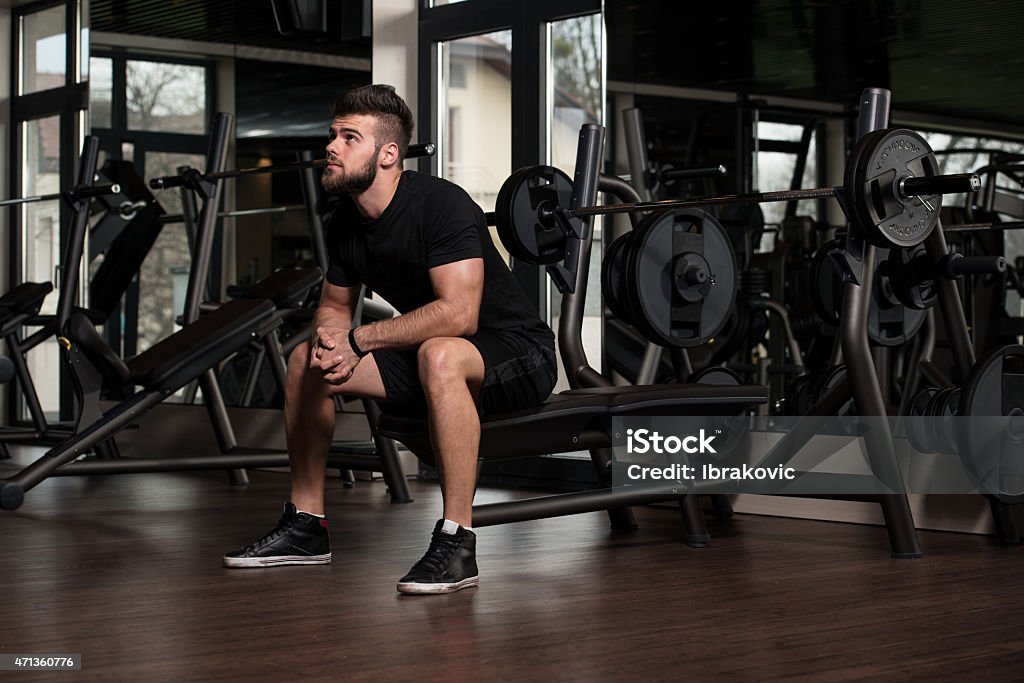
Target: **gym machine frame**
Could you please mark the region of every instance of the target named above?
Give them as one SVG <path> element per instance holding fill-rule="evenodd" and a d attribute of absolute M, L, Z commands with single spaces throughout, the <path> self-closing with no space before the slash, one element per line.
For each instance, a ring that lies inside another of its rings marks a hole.
<path fill-rule="evenodd" d="M 886 417 L 886 411 L 867 337 L 867 322 L 876 244 L 911 246 L 926 238 L 920 232 L 883 232 L 889 227 L 863 219 L 860 196 L 849 198 L 847 188 L 857 188 L 855 182 L 845 187 L 752 194 L 682 201 L 642 202 L 604 207 L 595 206 L 600 145 L 587 148 L 581 144 L 569 211 L 538 207 L 538 220 L 546 226 L 566 223 L 569 217 L 582 221 L 578 247 L 572 239 L 566 251 L 566 265 L 549 265 L 549 271 L 563 290 L 563 317 L 581 316 L 582 300 L 577 284 L 589 258 L 590 234 L 587 217 L 606 213 L 826 197 L 836 197 L 851 220 L 844 248 L 836 256 L 844 275 L 839 344 L 848 365 L 847 378 L 831 389 L 807 412 L 810 418 L 832 414 L 852 397 L 859 415 Z M 872 430 L 867 437 L 868 458 L 874 474 L 893 494 L 813 496 L 873 502 L 881 506 L 894 557 L 921 557 L 913 521 L 895 455 L 891 432 L 886 421 L 883 429 Z M 621 495 L 606 488 L 582 493 L 479 507 L 474 511 L 474 523 L 481 525 L 609 508 L 648 500 L 642 492 Z M 933 214 L 937 213 L 924 195 L 976 190 L 979 178 L 969 174 L 902 179 L 892 192 L 905 199 L 915 196 Z M 885 127 L 889 117 L 889 93 L 884 89 L 865 90 L 860 106 L 858 140 Z M 596 373 L 587 365 L 578 342 L 562 334 L 567 327 L 560 327 L 560 345 L 572 386 L 594 383 Z M 785 461 L 806 444 L 814 432 L 805 425 L 788 433 L 764 459 Z M 930 244 L 942 238 L 936 221 L 927 227 L 931 232 Z M 568 283 L 566 275 L 575 271 L 576 282 Z"/>

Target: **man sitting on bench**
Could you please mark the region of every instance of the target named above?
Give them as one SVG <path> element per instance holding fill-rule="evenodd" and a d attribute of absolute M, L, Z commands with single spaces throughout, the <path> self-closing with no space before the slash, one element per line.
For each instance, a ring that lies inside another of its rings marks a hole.
<path fill-rule="evenodd" d="M 476 536 L 470 528 L 480 434 L 480 414 L 514 410 L 538 404 L 548 397 L 557 379 L 553 332 L 543 323 L 494 246 L 482 211 L 465 192 L 451 182 L 401 169 L 413 128 L 411 111 L 390 86 L 360 87 L 342 96 L 335 104 L 322 183 L 326 191 L 343 196 L 331 218 L 327 234 L 331 258 L 311 341 L 298 346 L 288 360 L 285 417 L 292 480 L 291 499 L 277 528 L 250 545 L 224 556 L 225 567 L 253 567 L 330 563 L 331 554 L 324 510 L 325 462 L 334 427 L 334 395 L 373 398 L 398 411 L 425 411 L 441 480 L 444 517 L 437 522 L 427 552 L 397 584 L 402 593 L 446 593 L 477 585 Z M 361 283 L 403 312 L 400 317 L 351 328 Z"/>

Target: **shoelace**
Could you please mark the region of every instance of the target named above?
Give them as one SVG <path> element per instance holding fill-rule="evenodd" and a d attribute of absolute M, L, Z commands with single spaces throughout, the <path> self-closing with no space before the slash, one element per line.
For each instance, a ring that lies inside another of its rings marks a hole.
<path fill-rule="evenodd" d="M 294 522 L 286 517 L 282 517 L 277 527 L 251 545 L 246 547 L 246 549 L 254 549 L 270 541 L 275 540 L 292 529 Z"/>
<path fill-rule="evenodd" d="M 461 544 L 461 537 L 435 530 L 432 534 L 431 544 L 423 557 L 417 562 L 412 571 L 419 572 L 426 570 L 432 573 L 440 572 L 448 563 Z"/>

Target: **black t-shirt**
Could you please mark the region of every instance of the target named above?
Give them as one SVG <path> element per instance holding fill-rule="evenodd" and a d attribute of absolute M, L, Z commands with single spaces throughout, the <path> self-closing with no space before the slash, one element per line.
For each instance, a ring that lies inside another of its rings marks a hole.
<path fill-rule="evenodd" d="M 430 268 L 470 258 L 483 258 L 484 282 L 477 330 L 512 330 L 527 334 L 542 344 L 553 348 L 553 333 L 541 320 L 494 245 L 482 211 L 463 189 L 448 181 L 412 171 L 404 171 L 392 200 L 379 219 L 367 221 L 360 215 L 353 201 L 346 195 L 342 196 L 328 223 L 327 240 L 330 262 L 326 278 L 333 285 L 346 287 L 364 284 L 405 314 L 436 299 L 428 274 Z"/>

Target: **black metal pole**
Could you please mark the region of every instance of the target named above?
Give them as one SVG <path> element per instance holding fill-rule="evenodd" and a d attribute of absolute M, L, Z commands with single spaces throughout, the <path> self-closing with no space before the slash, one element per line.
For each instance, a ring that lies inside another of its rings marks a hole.
<path fill-rule="evenodd" d="M 858 415 L 885 418 L 887 414 L 876 370 L 872 359 L 867 332 L 876 250 L 859 236 L 860 226 L 851 222 L 854 249 L 861 248 L 861 282 L 847 281 L 843 287 L 843 303 L 840 322 L 840 343 L 847 366 L 847 377 Z M 898 465 L 890 427 L 886 419 L 880 419 L 876 428 L 869 430 L 867 435 L 868 457 L 874 476 L 897 495 L 879 495 L 878 501 L 882 509 L 894 557 L 905 558 L 922 556 L 918 543 L 913 519 Z M 865 89 L 861 99 L 857 130 L 858 138 L 885 127 L 889 119 L 890 92 L 880 88 Z"/>
<path fill-rule="evenodd" d="M 220 201 L 219 180 L 214 180 L 210 186 L 209 197 L 204 200 L 197 229 L 187 289 L 183 318 L 185 325 L 199 319 L 201 304 L 204 298 L 213 250 L 213 243 L 219 205 Z M 228 140 L 232 116 L 226 113 L 218 113 L 214 119 L 207 158 L 207 175 L 223 169 L 226 159 Z"/>
<path fill-rule="evenodd" d="M 329 261 L 325 238 L 323 221 L 317 207 L 318 197 L 316 183 L 316 177 L 313 167 L 309 166 L 303 169 L 300 174 L 300 179 L 303 198 L 315 262 L 326 275 Z M 300 151 L 300 160 L 307 161 L 312 158 L 312 151 Z"/>

